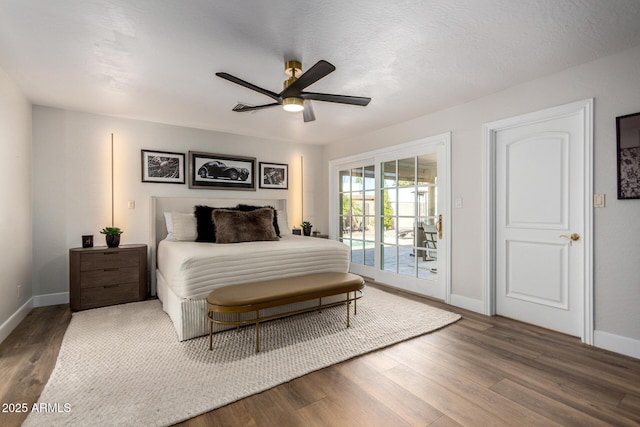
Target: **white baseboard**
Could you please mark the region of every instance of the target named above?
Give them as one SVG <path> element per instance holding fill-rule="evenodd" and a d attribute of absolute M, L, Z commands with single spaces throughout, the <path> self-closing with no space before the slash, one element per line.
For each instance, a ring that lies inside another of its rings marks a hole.
<path fill-rule="evenodd" d="M 61 292 L 63 293 L 58 293 L 33 296 L 33 307 L 39 307 L 56 305 L 65 304 L 69 304 L 69 292 Z"/>
<path fill-rule="evenodd" d="M 460 295 L 455 294 L 451 294 L 450 297 L 449 304 L 453 306 L 461 308 L 472 311 L 477 313 L 484 314 L 484 303 L 482 300 L 478 300 L 467 297 Z"/>
<path fill-rule="evenodd" d="M 0 344 L 9 335 L 28 314 L 32 308 L 64 304 L 69 304 L 69 292 L 59 293 L 33 296 L 8 319 L 0 326 Z"/>
<path fill-rule="evenodd" d="M 640 359 L 640 340 L 633 339 L 601 331 L 595 330 L 594 333 L 594 346 L 632 357 Z"/>
<path fill-rule="evenodd" d="M 9 335 L 29 313 L 33 307 L 33 299 L 31 298 L 22 306 L 8 319 L 0 326 L 0 343 L 6 339 Z"/>

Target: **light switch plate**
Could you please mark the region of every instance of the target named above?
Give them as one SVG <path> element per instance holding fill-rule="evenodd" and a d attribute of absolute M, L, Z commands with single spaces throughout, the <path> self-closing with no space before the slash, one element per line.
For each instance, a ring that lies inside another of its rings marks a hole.
<path fill-rule="evenodd" d="M 604 208 L 605 206 L 605 194 L 599 193 L 593 195 L 593 204 L 594 208 Z"/>

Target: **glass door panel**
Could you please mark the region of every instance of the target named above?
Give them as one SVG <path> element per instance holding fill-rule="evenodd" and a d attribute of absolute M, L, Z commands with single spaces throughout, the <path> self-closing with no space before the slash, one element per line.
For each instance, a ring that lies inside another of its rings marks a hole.
<path fill-rule="evenodd" d="M 364 190 L 369 191 L 375 190 L 375 186 L 376 182 L 375 177 L 375 167 L 372 165 L 368 166 L 363 167 L 364 182 Z"/>
<path fill-rule="evenodd" d="M 363 212 L 363 236 L 364 258 L 364 264 L 368 266 L 375 267 L 376 230 L 375 222 L 376 214 L 376 209 L 375 205 L 376 201 L 375 194 L 376 182 L 375 165 L 368 165 L 363 167 L 363 185 L 364 193 L 362 210 Z"/>
<path fill-rule="evenodd" d="M 350 187 L 350 171 L 348 170 L 341 170 L 343 171 L 339 171 L 339 192 L 342 193 L 346 191 L 349 191 Z"/>
<path fill-rule="evenodd" d="M 413 257 L 411 256 L 414 250 L 415 222 L 414 216 L 398 216 L 397 220 L 398 250 L 398 273 L 401 274 L 415 277 L 415 263 Z M 400 203 L 400 209 L 402 209 L 402 203 Z"/>
<path fill-rule="evenodd" d="M 413 158 L 409 158 L 398 160 L 398 186 L 400 187 L 415 186 L 415 158 L 411 157 Z"/>
<path fill-rule="evenodd" d="M 376 232 L 375 220 L 375 216 L 365 216 L 364 241 L 364 264 L 368 266 L 374 267 L 375 265 Z"/>
<path fill-rule="evenodd" d="M 437 157 L 436 153 L 426 154 L 428 155 L 417 156 L 417 168 L 418 184 L 419 186 L 432 184 L 436 184 L 437 170 Z"/>
<path fill-rule="evenodd" d="M 389 272 L 393 273 L 397 273 L 397 246 L 393 245 L 381 245 L 381 265 L 380 269 Z"/>
<path fill-rule="evenodd" d="M 397 186 L 397 173 L 396 160 L 393 161 L 385 162 L 381 164 L 381 188 L 393 188 Z"/>
<path fill-rule="evenodd" d="M 362 230 L 363 228 L 363 214 L 364 198 L 363 187 L 364 183 L 363 179 L 364 177 L 363 168 L 351 168 L 351 192 L 350 196 L 351 200 L 350 224 L 351 238 L 351 253 L 352 263 L 360 264 L 364 264 L 364 250 Z"/>
<path fill-rule="evenodd" d="M 339 171 L 340 188 L 339 195 L 339 203 L 340 209 L 338 234 L 340 241 L 349 247 L 351 252 L 351 264 L 375 266 L 375 167 L 371 165 L 361 167 L 356 167 Z"/>

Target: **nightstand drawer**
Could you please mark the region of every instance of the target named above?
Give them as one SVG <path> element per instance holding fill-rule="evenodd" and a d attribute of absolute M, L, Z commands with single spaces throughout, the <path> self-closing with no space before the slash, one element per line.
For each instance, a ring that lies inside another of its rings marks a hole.
<path fill-rule="evenodd" d="M 137 267 L 139 263 L 138 258 L 132 255 L 131 251 L 104 251 L 106 252 L 92 253 L 82 253 L 81 258 L 80 267 L 82 271 L 100 270 L 127 267 Z"/>
<path fill-rule="evenodd" d="M 138 282 L 140 273 L 138 267 L 115 268 L 87 271 L 82 271 L 80 274 L 80 286 L 83 290 L 85 288 L 100 287 L 110 285 L 126 283 Z"/>
<path fill-rule="evenodd" d="M 133 301 L 139 299 L 139 283 L 130 283 L 87 288 L 83 289 L 81 295 L 81 305 L 83 309 L 85 309 Z"/>

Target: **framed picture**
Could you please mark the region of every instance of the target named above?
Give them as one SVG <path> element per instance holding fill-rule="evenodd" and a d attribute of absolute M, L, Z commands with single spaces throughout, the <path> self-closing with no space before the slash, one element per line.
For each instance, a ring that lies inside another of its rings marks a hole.
<path fill-rule="evenodd" d="M 166 152 L 162 151 L 141 150 L 142 166 L 142 182 L 166 183 L 185 184 L 185 154 L 181 153 Z"/>
<path fill-rule="evenodd" d="M 260 188 L 275 189 L 288 189 L 288 165 L 286 164 L 271 163 L 259 162 Z"/>
<path fill-rule="evenodd" d="M 254 158 L 197 152 L 189 151 L 189 188 L 202 189 L 250 190 L 255 192 L 255 175 L 256 159 Z"/>
<path fill-rule="evenodd" d="M 617 142 L 617 152 L 618 192 L 618 199 L 640 199 L 640 113 L 636 113 L 616 118 Z"/>

